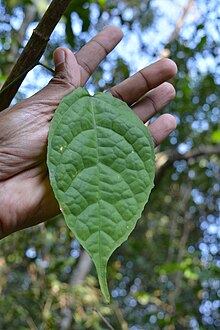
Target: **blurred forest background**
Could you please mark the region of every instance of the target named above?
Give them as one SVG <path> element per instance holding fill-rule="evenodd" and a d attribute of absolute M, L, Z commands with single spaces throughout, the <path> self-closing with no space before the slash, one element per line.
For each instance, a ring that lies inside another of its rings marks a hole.
<path fill-rule="evenodd" d="M 220 87 L 220 0 L 119 0 L 79 1 L 73 0 L 54 31 L 41 61 L 53 68 L 52 55 L 55 48 L 61 45 L 77 50 L 106 25 L 113 24 L 121 27 L 125 36 L 121 43 L 98 68 L 86 86 L 91 92 L 105 90 L 124 79 L 142 67 L 162 57 L 169 57 L 177 63 L 179 71 L 173 82 L 177 92 L 176 98 L 164 111 L 175 115 L 179 126 L 156 151 L 156 184 L 148 204 L 135 230 L 130 237 L 110 258 L 108 274 L 112 300 L 110 306 L 104 303 L 100 294 L 95 271 L 89 259 L 65 224 L 61 216 L 47 223 L 11 235 L 0 242 L 0 329 L 8 330 L 83 329 L 99 330 L 106 329 L 138 330 L 149 329 L 220 329 L 220 263 L 219 252 L 220 224 Z M 19 54 L 45 11 L 49 0 L 0 0 L 0 85 L 5 81 Z M 27 76 L 13 102 L 26 97 L 43 87 L 51 78 L 51 74 L 38 65 Z"/>

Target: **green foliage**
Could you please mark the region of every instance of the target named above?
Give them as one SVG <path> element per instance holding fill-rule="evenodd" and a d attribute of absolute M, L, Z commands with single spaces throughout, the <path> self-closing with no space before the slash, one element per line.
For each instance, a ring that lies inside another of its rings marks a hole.
<path fill-rule="evenodd" d="M 174 12 L 174 7 L 177 3 L 171 0 L 161 1 L 159 6 L 157 1 L 106 1 L 105 7 L 96 1 L 86 2 L 84 6 L 84 17 L 76 13 L 80 2 L 75 0 L 76 6 L 70 16 L 73 36 L 55 30 L 43 59 L 52 67 L 52 52 L 59 45 L 69 45 L 74 37 L 74 52 L 78 49 L 94 34 L 108 24 L 116 24 L 122 27 L 128 44 L 130 33 L 138 37 L 138 42 L 131 42 L 132 60 L 129 64 L 127 52 L 114 52 L 96 71 L 87 86 L 93 91 L 106 89 L 126 78 L 137 65 L 133 55 L 137 49 L 138 55 L 138 65 L 143 59 L 149 63 L 157 59 L 165 46 L 168 56 L 178 63 L 178 75 L 173 82 L 177 92 L 176 100 L 164 110 L 175 115 L 179 126 L 158 149 L 156 185 L 152 193 L 147 207 L 127 244 L 123 244 L 111 257 L 108 264 L 109 284 L 112 302 L 107 308 L 100 298 L 94 268 L 82 285 L 73 286 L 72 277 L 79 268 L 82 252 L 73 235 L 66 227 L 61 218 L 35 228 L 13 234 L 0 242 L 0 329 L 61 329 L 61 324 L 68 313 L 70 320 L 69 329 L 83 330 L 85 329 L 98 330 L 107 328 L 99 314 L 92 309 L 90 298 L 94 301 L 96 311 L 100 311 L 115 329 L 143 330 L 206 329 L 213 330 L 219 328 L 219 260 L 218 256 L 219 208 L 219 191 L 220 163 L 218 155 L 202 155 L 169 163 L 164 168 L 162 160 L 177 151 L 184 156 L 184 151 L 196 151 L 199 147 L 208 148 L 209 144 L 213 147 L 218 145 L 219 118 L 220 112 L 219 85 L 219 25 L 218 12 L 215 0 L 196 0 L 176 39 L 169 43 L 169 30 L 171 35 L 179 18 Z M 19 5 L 9 8 L 6 1 L 0 3 L 1 14 L 0 35 L 0 59 L 1 75 L 7 76 L 11 65 L 8 56 L 13 46 L 17 44 L 18 31 L 12 24 L 20 14 L 24 15 L 25 6 L 16 1 Z M 81 27 L 83 23 L 88 25 L 88 33 L 82 31 Z M 65 32 L 67 21 L 65 17 L 61 24 Z M 38 13 L 33 21 L 37 21 L 42 13 Z M 28 36 L 19 46 L 20 52 Z M 178 2 L 177 9 L 184 10 Z M 26 90 L 20 88 L 24 95 Z M 31 84 L 38 79 L 32 79 Z"/>
<path fill-rule="evenodd" d="M 72 230 L 76 237 L 92 258 L 96 267 L 101 288 L 106 301 L 110 301 L 106 280 L 106 271 L 107 263 L 113 251 L 127 239 L 139 218 L 153 186 L 154 172 L 154 150 L 152 138 L 148 130 L 141 121 L 124 102 L 115 98 L 109 93 L 97 93 L 92 98 L 85 89 L 79 88 L 62 99 L 50 126 L 48 145 L 48 165 L 52 187 L 68 226 Z"/>
<path fill-rule="evenodd" d="M 215 131 L 214 131 L 211 136 L 211 141 L 214 143 L 219 143 L 220 141 L 220 130 L 219 129 Z"/>

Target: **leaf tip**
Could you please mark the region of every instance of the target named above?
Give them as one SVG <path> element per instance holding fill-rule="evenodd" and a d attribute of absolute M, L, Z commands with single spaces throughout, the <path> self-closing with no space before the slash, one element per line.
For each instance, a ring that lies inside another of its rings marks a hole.
<path fill-rule="evenodd" d="M 105 302 L 109 304 L 111 299 L 110 296 L 108 289 L 104 291 L 101 287 L 101 291 L 104 298 Z"/>
<path fill-rule="evenodd" d="M 99 283 L 101 292 L 106 303 L 110 303 L 110 296 L 108 288 L 107 279 L 107 268 L 106 270 L 107 263 L 105 262 L 101 265 L 93 260 L 95 264 L 98 276 Z"/>

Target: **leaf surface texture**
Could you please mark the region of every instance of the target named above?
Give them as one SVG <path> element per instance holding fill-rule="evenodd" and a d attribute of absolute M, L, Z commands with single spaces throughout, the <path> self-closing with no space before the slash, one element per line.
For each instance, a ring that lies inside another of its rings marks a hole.
<path fill-rule="evenodd" d="M 154 151 L 152 138 L 147 128 L 125 103 L 115 98 L 109 93 L 98 93 L 93 96 L 89 95 L 88 91 L 83 88 L 79 88 L 63 98 L 56 111 L 49 130 L 47 163 L 52 187 L 68 226 L 73 232 L 78 240 L 91 257 L 96 267 L 101 289 L 105 299 L 109 302 L 109 295 L 106 278 L 107 263 L 113 251 L 125 241 L 135 226 L 137 221 L 140 217 L 153 186 L 154 172 Z"/>

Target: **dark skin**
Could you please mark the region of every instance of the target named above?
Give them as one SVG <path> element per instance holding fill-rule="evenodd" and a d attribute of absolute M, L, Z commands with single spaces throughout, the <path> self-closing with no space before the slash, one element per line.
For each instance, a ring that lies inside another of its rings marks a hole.
<path fill-rule="evenodd" d="M 47 139 L 50 122 L 61 99 L 76 88 L 84 85 L 97 66 L 116 45 L 122 39 L 122 31 L 116 27 L 108 27 L 95 37 L 74 55 L 68 48 L 58 47 L 54 53 L 55 70 L 56 74 L 47 86 L 34 95 L 1 112 L 0 119 L 0 239 L 16 231 L 32 226 L 49 219 L 60 213 L 59 207 L 50 185 L 46 163 L 46 155 Z M 140 118 L 144 123 L 158 112 L 174 98 L 175 92 L 173 86 L 166 81 L 175 76 L 177 69 L 175 63 L 168 59 L 163 59 L 143 69 L 134 75 L 109 90 L 112 95 L 125 101 Z M 164 114 L 148 126 L 156 146 L 164 140 L 176 127 L 176 122 L 174 117 L 168 114 Z"/>

